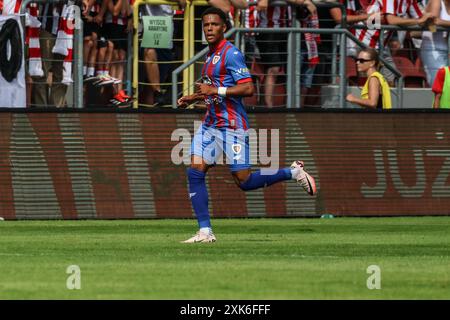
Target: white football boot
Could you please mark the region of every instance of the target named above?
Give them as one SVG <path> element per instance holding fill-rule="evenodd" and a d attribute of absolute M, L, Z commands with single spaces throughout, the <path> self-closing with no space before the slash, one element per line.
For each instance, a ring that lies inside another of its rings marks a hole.
<path fill-rule="evenodd" d="M 303 161 L 298 160 L 293 162 L 290 168 L 293 169 L 293 177 L 303 188 L 308 194 L 312 196 L 316 194 L 317 190 L 316 188 L 315 179 L 304 170 L 304 165 Z"/>
<path fill-rule="evenodd" d="M 216 242 L 216 238 L 213 233 L 206 233 L 199 231 L 194 236 L 186 240 L 181 242 L 182 243 L 209 243 Z"/>

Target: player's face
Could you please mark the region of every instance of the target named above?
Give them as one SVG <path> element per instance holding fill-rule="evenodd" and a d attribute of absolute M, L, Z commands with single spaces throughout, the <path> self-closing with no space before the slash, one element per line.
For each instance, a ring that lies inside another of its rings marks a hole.
<path fill-rule="evenodd" d="M 224 37 L 224 33 L 226 29 L 226 25 L 217 14 L 209 14 L 204 16 L 202 21 L 203 23 L 203 29 L 207 42 L 211 45 L 215 45 L 219 43 Z"/>

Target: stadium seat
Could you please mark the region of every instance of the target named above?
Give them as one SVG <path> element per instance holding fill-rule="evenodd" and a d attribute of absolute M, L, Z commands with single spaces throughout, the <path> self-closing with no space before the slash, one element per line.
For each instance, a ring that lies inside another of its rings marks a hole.
<path fill-rule="evenodd" d="M 426 87 L 426 77 L 423 71 L 419 70 L 412 62 L 412 61 L 407 58 L 398 56 L 394 56 L 393 59 L 396 67 L 400 72 L 404 78 L 405 87 L 414 87 L 419 88 Z"/>
<path fill-rule="evenodd" d="M 404 49 L 392 50 L 392 56 L 399 57 L 403 57 L 409 59 L 410 61 L 412 57 L 411 50 L 406 48 L 402 48 Z"/>
<path fill-rule="evenodd" d="M 251 97 L 244 98 L 244 103 L 248 106 L 253 106 L 263 104 L 262 87 L 265 77 L 264 71 L 264 67 L 254 59 L 251 63 L 250 71 L 255 86 L 255 90 L 256 90 L 255 94 Z"/>

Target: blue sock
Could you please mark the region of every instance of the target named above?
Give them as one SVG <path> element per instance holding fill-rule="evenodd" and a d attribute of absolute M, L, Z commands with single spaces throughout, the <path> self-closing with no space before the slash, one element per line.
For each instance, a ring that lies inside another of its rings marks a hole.
<path fill-rule="evenodd" d="M 204 228 L 208 227 L 211 228 L 210 217 L 208 209 L 208 195 L 205 180 L 206 173 L 197 170 L 192 168 L 188 168 L 187 172 L 189 184 L 189 189 L 190 199 L 200 228 Z"/>
<path fill-rule="evenodd" d="M 245 182 L 240 184 L 240 188 L 245 191 L 257 189 L 263 187 L 269 186 L 273 184 L 278 182 L 292 179 L 292 174 L 290 168 L 284 168 L 278 170 L 275 174 L 271 175 L 261 175 L 261 170 L 252 173 L 249 177 Z"/>

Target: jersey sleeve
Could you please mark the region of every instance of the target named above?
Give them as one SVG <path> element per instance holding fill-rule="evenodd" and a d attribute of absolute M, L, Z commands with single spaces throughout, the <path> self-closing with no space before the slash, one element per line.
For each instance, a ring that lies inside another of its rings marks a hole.
<path fill-rule="evenodd" d="M 229 72 L 236 83 L 243 83 L 247 82 L 252 81 L 251 75 L 247 66 L 245 62 L 243 54 L 234 47 L 228 54 L 226 64 L 227 72 Z"/>
<path fill-rule="evenodd" d="M 445 70 L 444 68 L 440 68 L 436 74 L 436 76 L 432 87 L 432 91 L 437 94 L 438 94 L 442 93 L 444 85 L 445 79 Z"/>

